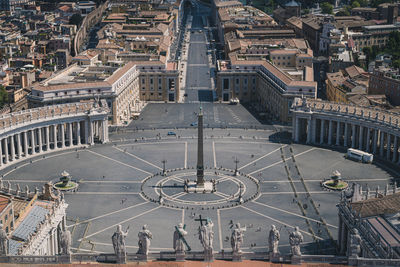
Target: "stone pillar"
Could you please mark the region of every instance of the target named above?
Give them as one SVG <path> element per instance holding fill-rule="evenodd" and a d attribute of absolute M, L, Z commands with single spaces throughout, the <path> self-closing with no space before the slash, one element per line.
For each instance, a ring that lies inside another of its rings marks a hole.
<path fill-rule="evenodd" d="M 84 141 L 85 139 L 85 144 L 89 144 L 89 132 L 88 134 L 89 130 L 89 121 L 87 120 L 86 119 L 84 124 L 85 128 L 84 130 L 85 134 L 85 138 Z"/>
<path fill-rule="evenodd" d="M 77 141 L 77 145 L 80 145 L 81 143 L 81 133 L 80 126 L 80 122 L 78 122 L 80 121 L 76 122 L 76 133 Z"/>
<path fill-rule="evenodd" d="M 395 163 L 397 159 L 398 151 L 398 137 L 396 134 L 394 137 L 394 142 L 393 155 L 392 162 Z"/>
<path fill-rule="evenodd" d="M 333 125 L 333 121 L 331 120 L 329 120 L 329 124 L 328 135 L 328 145 L 332 145 L 332 139 Z"/>
<path fill-rule="evenodd" d="M 18 160 L 19 159 L 21 159 L 22 152 L 21 141 L 20 133 L 19 133 L 17 134 L 16 135 L 17 151 Z"/>
<path fill-rule="evenodd" d="M 42 151 L 42 128 L 39 127 L 38 130 L 38 137 L 39 153 L 43 152 Z"/>
<path fill-rule="evenodd" d="M 0 139 L 0 166 L 4 165 L 3 164 L 3 151 L 2 153 L 3 145 L 3 139 Z"/>
<path fill-rule="evenodd" d="M 341 125 L 340 121 L 337 121 L 336 136 L 336 146 L 340 146 L 340 129 L 341 131 L 340 125 L 341 127 L 340 123 Z"/>
<path fill-rule="evenodd" d="M 72 129 L 73 130 L 72 128 L 73 124 L 71 123 L 66 124 L 68 125 L 69 135 L 68 133 L 69 137 L 69 145 L 70 147 L 73 146 L 73 133 Z"/>
<path fill-rule="evenodd" d="M 354 148 L 355 148 L 355 145 L 356 141 L 355 143 L 356 133 L 356 125 L 354 124 L 352 124 L 352 130 L 351 143 L 351 147 Z"/>
<path fill-rule="evenodd" d="M 89 123 L 89 144 L 92 145 L 94 144 L 94 130 L 93 123 L 91 120 Z"/>
<path fill-rule="evenodd" d="M 5 159 L 4 163 L 7 164 L 9 160 L 8 149 L 8 137 L 7 137 L 5 138 L 4 139 L 4 151 Z"/>
<path fill-rule="evenodd" d="M 299 128 L 300 124 L 299 126 L 300 121 L 299 123 L 299 119 L 300 118 L 296 117 L 294 123 L 295 124 L 294 127 L 294 140 L 297 144 L 299 141 L 299 132 L 300 130 Z M 307 133 L 307 139 L 308 141 L 308 137 L 309 133 Z"/>
<path fill-rule="evenodd" d="M 359 150 L 363 150 L 363 139 L 364 131 L 364 127 L 360 125 L 359 140 Z"/>
<path fill-rule="evenodd" d="M 376 154 L 377 152 L 378 136 L 378 130 L 376 129 L 374 129 L 373 145 L 373 154 Z"/>
<path fill-rule="evenodd" d="M 345 123 L 344 138 L 344 147 L 347 147 L 348 145 L 348 123 L 345 122 L 344 125 Z"/>
<path fill-rule="evenodd" d="M 27 133 L 25 130 L 23 133 L 23 139 L 24 139 L 23 141 L 24 145 L 24 149 L 25 157 L 27 157 L 29 155 L 28 150 L 28 142 L 27 137 L 28 139 Z"/>
<path fill-rule="evenodd" d="M 307 122 L 307 138 L 306 142 L 309 144 L 311 143 L 313 132 L 312 124 L 312 120 L 310 119 L 308 119 Z"/>
<path fill-rule="evenodd" d="M 391 157 L 391 134 L 388 133 L 387 136 L 387 148 L 386 155 L 386 159 L 390 161 Z"/>
<path fill-rule="evenodd" d="M 312 133 L 311 140 L 313 144 L 316 144 L 316 120 L 314 117 L 311 121 L 311 125 Z"/>
<path fill-rule="evenodd" d="M 108 120 L 106 119 L 105 118 L 102 122 L 103 139 L 102 141 L 103 143 L 107 143 L 109 141 L 108 138 Z"/>
<path fill-rule="evenodd" d="M 371 130 L 370 128 L 366 128 L 367 132 L 366 145 L 366 152 L 370 152 L 370 148 L 371 144 L 370 139 L 370 134 Z"/>
<path fill-rule="evenodd" d="M 15 149 L 14 136 L 12 136 L 14 135 L 10 136 L 10 154 L 11 156 L 10 161 L 14 161 L 15 159 Z"/>
<path fill-rule="evenodd" d="M 204 164 L 203 145 L 203 115 L 202 108 L 200 108 L 200 111 L 198 117 L 198 133 L 197 160 L 197 185 L 199 186 L 203 186 L 204 184 Z"/>
<path fill-rule="evenodd" d="M 36 153 L 35 148 L 36 144 L 35 146 L 35 129 L 34 129 L 32 130 L 31 131 L 31 148 L 32 146 L 31 153 L 32 155 Z"/>
<path fill-rule="evenodd" d="M 57 125 L 53 125 L 53 135 L 54 149 L 57 149 L 58 145 L 57 142 L 58 144 L 57 135 Z"/>
<path fill-rule="evenodd" d="M 384 137 L 385 133 L 382 131 L 380 131 L 380 145 L 379 143 L 380 147 L 380 157 L 382 157 L 383 159 L 384 153 Z"/>
<path fill-rule="evenodd" d="M 320 144 L 323 144 L 324 140 L 325 128 L 324 122 L 325 122 L 322 118 L 321 120 L 321 125 L 320 140 Z"/>
<path fill-rule="evenodd" d="M 60 124 L 61 140 L 61 148 L 64 148 L 65 146 L 65 136 L 64 123 Z"/>
<path fill-rule="evenodd" d="M 46 126 L 45 129 L 45 134 L 46 138 L 45 136 L 46 144 L 46 151 L 49 151 L 50 149 L 50 139 L 49 132 L 50 134 L 49 126 Z"/>

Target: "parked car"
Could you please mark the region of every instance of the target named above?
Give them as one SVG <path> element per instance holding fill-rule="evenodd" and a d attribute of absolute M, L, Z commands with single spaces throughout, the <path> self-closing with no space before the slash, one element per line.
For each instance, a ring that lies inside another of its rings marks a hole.
<path fill-rule="evenodd" d="M 170 131 L 166 134 L 169 136 L 176 136 L 176 133 L 172 131 Z"/>

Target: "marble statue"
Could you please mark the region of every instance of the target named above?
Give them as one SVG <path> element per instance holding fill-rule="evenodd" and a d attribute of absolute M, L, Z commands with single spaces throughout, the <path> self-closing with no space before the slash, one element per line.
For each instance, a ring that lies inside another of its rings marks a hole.
<path fill-rule="evenodd" d="M 246 227 L 242 228 L 241 229 L 240 223 L 237 223 L 232 231 L 231 238 L 231 245 L 233 253 L 241 253 L 241 246 L 243 242 L 244 232 L 246 231 Z"/>
<path fill-rule="evenodd" d="M 297 226 L 296 225 L 293 232 L 289 234 L 289 242 L 291 246 L 291 252 L 293 256 L 301 256 L 300 244 L 303 242 L 303 237 Z"/>
<path fill-rule="evenodd" d="M 121 258 L 122 259 L 126 258 L 126 248 L 125 243 L 126 235 L 127 237 L 129 230 L 129 226 L 125 232 L 122 231 L 122 226 L 120 225 L 117 226 L 117 231 L 113 234 L 112 239 L 115 255 L 117 256 L 117 262 L 120 263 L 121 263 Z M 125 261 L 123 260 L 122 260 L 123 263 Z"/>
<path fill-rule="evenodd" d="M 147 225 L 143 225 L 142 229 L 138 234 L 139 241 L 138 242 L 139 249 L 137 253 L 137 254 L 148 255 L 150 244 L 150 239 L 152 239 L 152 233 L 147 229 Z"/>
<path fill-rule="evenodd" d="M 361 248 L 361 240 L 362 240 L 357 229 L 353 229 L 353 233 L 351 235 L 350 251 L 349 256 L 353 256 L 357 257 L 360 256 Z"/>
<path fill-rule="evenodd" d="M 269 246 L 269 252 L 275 254 L 279 254 L 278 246 L 280 238 L 280 234 L 278 230 L 277 230 L 275 225 L 273 225 L 272 224 L 271 229 L 269 232 L 268 242 Z"/>
<path fill-rule="evenodd" d="M 182 223 L 179 223 L 177 227 L 175 227 L 175 229 L 173 237 L 173 247 L 175 251 L 175 253 L 184 253 L 185 247 L 185 237 L 187 234 L 187 230 L 186 232 Z"/>
<path fill-rule="evenodd" d="M 0 256 L 3 256 L 8 255 L 8 245 L 9 239 L 4 229 L 3 228 L 3 224 L 0 224 Z"/>
<path fill-rule="evenodd" d="M 63 224 L 60 235 L 60 242 L 61 254 L 65 255 L 69 255 L 71 254 L 70 250 L 71 242 L 71 232 L 67 229 L 66 225 L 65 220 L 63 220 Z"/>
<path fill-rule="evenodd" d="M 212 254 L 213 248 L 213 239 L 214 235 L 213 226 L 213 222 L 208 217 L 206 224 L 199 227 L 199 238 L 204 249 L 204 252 L 211 254 Z"/>

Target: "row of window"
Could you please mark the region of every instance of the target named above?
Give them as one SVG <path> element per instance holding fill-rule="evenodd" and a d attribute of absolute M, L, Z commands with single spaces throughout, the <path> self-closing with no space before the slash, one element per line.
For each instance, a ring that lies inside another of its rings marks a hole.
<path fill-rule="evenodd" d="M 94 93 L 96 92 L 96 90 L 93 90 L 89 89 L 88 92 L 89 94 Z M 68 92 L 71 94 L 72 94 L 72 91 L 65 91 L 64 94 L 64 95 L 68 95 Z M 63 93 L 59 93 L 57 92 L 56 91 L 55 96 L 59 96 Z M 101 89 L 97 89 L 97 92 L 98 93 L 102 92 L 101 91 Z M 76 94 L 80 94 L 80 91 L 78 90 L 77 89 Z M 39 96 L 39 92 L 38 91 L 37 96 Z"/>

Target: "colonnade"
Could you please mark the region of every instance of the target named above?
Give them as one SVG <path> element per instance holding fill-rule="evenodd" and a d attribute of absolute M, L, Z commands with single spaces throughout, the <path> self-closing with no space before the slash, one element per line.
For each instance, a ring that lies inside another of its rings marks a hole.
<path fill-rule="evenodd" d="M 6 128 L 0 129 L 0 168 L 22 159 L 32 156 L 61 149 L 68 149 L 85 145 L 93 145 L 95 142 L 104 143 L 108 142 L 108 122 L 107 118 L 108 114 L 105 110 L 94 114 L 88 112 L 61 114 L 59 118 L 55 117 L 40 117 L 36 120 L 27 121 L 21 124 L 15 123 L 10 125 Z"/>
<path fill-rule="evenodd" d="M 375 155 L 399 165 L 400 165 L 399 145 L 400 139 L 400 131 L 398 125 L 398 119 L 392 114 L 374 110 L 368 112 L 368 116 L 363 115 L 367 113 L 363 109 L 357 113 L 357 107 L 353 107 L 354 112 L 349 112 L 348 105 L 343 105 L 342 109 L 338 103 L 335 109 L 327 102 L 321 106 L 321 101 L 319 101 L 320 106 L 312 109 L 310 105 L 306 106 L 300 106 L 293 110 L 293 140 L 296 142 L 305 142 L 309 144 L 340 146 L 358 149 Z M 371 114 L 377 114 L 372 117 Z"/>

